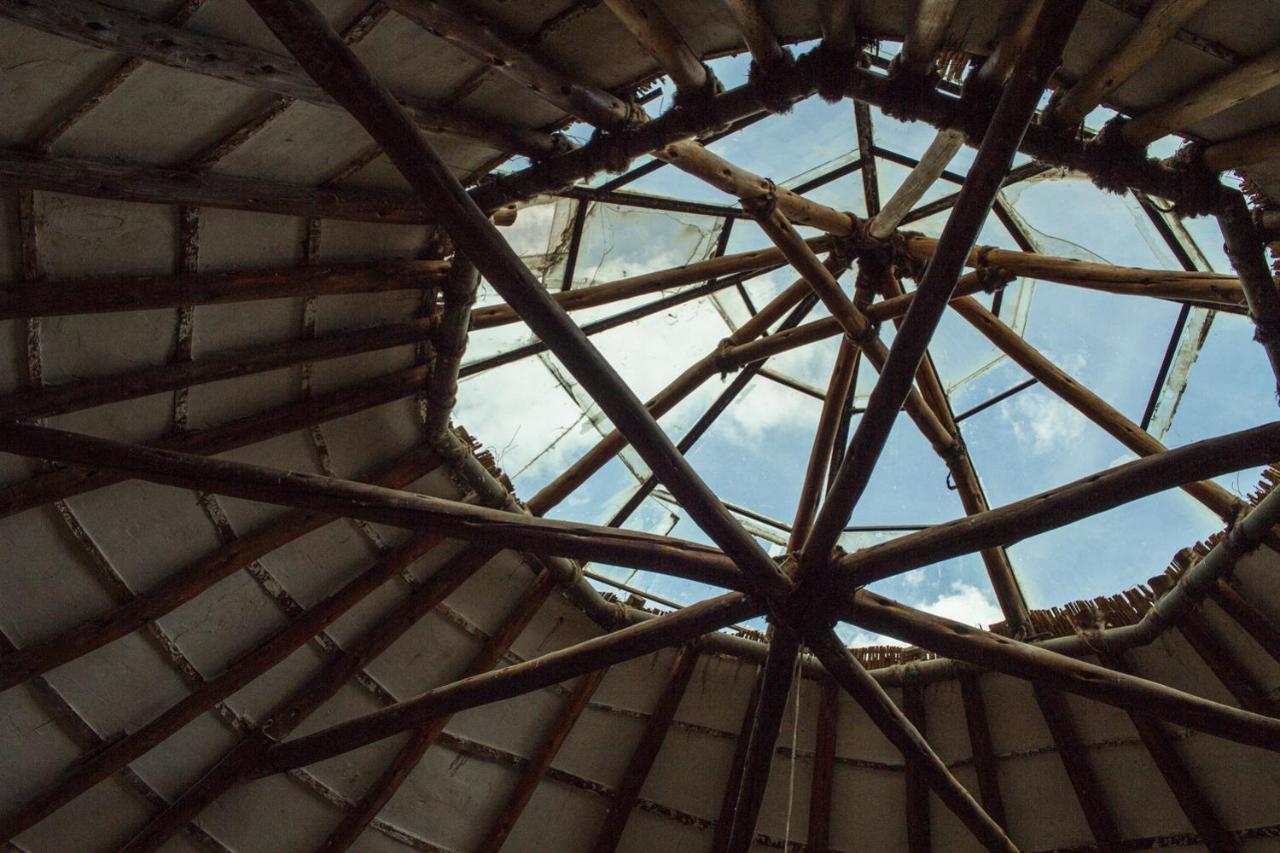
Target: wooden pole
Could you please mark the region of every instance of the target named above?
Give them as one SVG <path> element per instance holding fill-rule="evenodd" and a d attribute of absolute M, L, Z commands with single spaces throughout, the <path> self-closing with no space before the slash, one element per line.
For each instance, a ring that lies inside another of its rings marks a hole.
<path fill-rule="evenodd" d="M 755 63 L 762 69 L 770 69 L 780 64 L 784 64 L 788 58 L 757 0 L 723 0 L 724 4 L 732 16 Z"/>
<path fill-rule="evenodd" d="M 1280 752 L 1280 720 L 1214 702 L 1167 686 L 1128 675 L 940 617 L 930 615 L 861 589 L 847 597 L 846 616 L 857 625 L 954 659 L 1026 679 L 1110 705 L 1133 710 L 1235 742 L 1247 744 Z"/>
<path fill-rule="evenodd" d="M 1218 214 L 1218 223 L 1225 240 L 1225 250 L 1233 266 L 1237 271 L 1255 329 L 1255 338 L 1263 345 L 1277 380 L 1277 395 L 1280 395 L 1280 298 L 1275 279 L 1267 263 L 1263 240 L 1252 220 L 1242 198 L 1236 198 Z"/>
<path fill-rule="evenodd" d="M 1018 57 L 955 207 L 894 342 L 850 444 L 849 449 L 802 553 L 801 566 L 825 567 L 834 546 L 868 482 L 897 415 L 907 397 L 925 349 L 960 280 L 961 269 L 990 210 L 1047 81 L 1058 64 L 1064 46 L 1082 6 L 1081 0 L 1051 3 L 1036 17 L 1033 41 L 1037 48 Z"/>
<path fill-rule="evenodd" d="M 836 566 L 847 582 L 862 585 L 992 545 L 1010 544 L 1160 491 L 1250 467 L 1270 464 L 1280 456 L 1280 421 L 1268 425 L 1219 436 L 1122 464 L 1011 504 L 915 532 L 840 558 Z"/>
<path fill-rule="evenodd" d="M 1245 598 L 1226 580 L 1220 578 L 1208 591 L 1213 600 L 1231 617 L 1275 660 L 1280 664 L 1280 633 L 1269 617 Z"/>
<path fill-rule="evenodd" d="M 1138 71 L 1146 66 L 1178 32 L 1205 4 L 1208 0 L 1158 0 L 1147 9 L 1141 22 L 1080 79 L 1055 100 L 1047 114 L 1053 125 L 1076 126 L 1110 94 L 1120 87 Z"/>
<path fill-rule="evenodd" d="M 430 721 L 411 733 L 409 739 L 382 774 L 365 792 L 352 810 L 346 813 L 339 825 L 326 839 L 318 850 L 324 853 L 340 853 L 350 848 L 418 765 L 428 749 L 439 739 L 451 717 L 440 717 Z M 533 619 L 554 588 L 554 576 L 544 569 L 535 579 L 532 588 L 526 591 L 514 610 L 492 636 L 487 639 L 479 652 L 468 665 L 460 677 L 465 678 L 488 671 L 498 664 L 514 642 Z"/>
<path fill-rule="evenodd" d="M 715 825 L 711 853 L 727 853 L 730 837 L 733 827 L 735 811 L 750 744 L 750 735 L 755 720 L 763 679 L 763 667 L 753 677 L 753 685 L 735 744 L 734 754 L 731 762 L 721 800 L 721 805 Z"/>
<path fill-rule="evenodd" d="M 429 529 L 440 535 L 489 544 L 663 571 L 688 566 L 699 581 L 719 581 L 721 586 L 744 586 L 744 581 L 723 554 L 714 549 L 608 527 L 551 520 L 335 478 L 286 471 L 129 444 L 33 426 L 13 424 L 0 427 L 0 448 L 71 464 L 92 464 L 154 482 L 338 515 L 415 530 Z"/>
<path fill-rule="evenodd" d="M 189 72 L 199 73 L 335 110 L 339 106 L 308 78 L 297 63 L 289 58 L 87 0 L 49 0 L 36 4 L 15 0 L 0 0 L 0 15 L 21 24 L 94 47 L 106 49 Z M 406 97 L 400 99 L 421 130 L 475 141 L 501 152 L 515 151 L 534 156 L 545 155 L 558 149 L 558 142 L 548 134 L 529 129 L 503 126 L 490 118 L 474 118 Z"/>
<path fill-rule="evenodd" d="M 696 92 L 708 85 L 709 72 L 662 10 L 653 0 L 604 0 L 610 10 L 632 34 L 643 49 L 655 58 L 680 92 Z"/>
<path fill-rule="evenodd" d="M 195 782 L 126 844 L 122 853 L 150 853 L 162 847 L 168 839 L 232 786 L 242 781 L 261 760 L 270 744 L 286 737 L 363 669 L 491 559 L 497 551 L 491 548 L 472 548 L 464 551 L 438 569 L 381 618 L 322 666 L 314 676 L 273 707 L 261 726 L 236 742 L 212 768 Z"/>
<path fill-rule="evenodd" d="M 699 657 L 697 651 L 689 646 L 679 650 L 666 685 L 647 721 L 644 732 L 635 748 L 619 785 L 613 794 L 611 802 L 592 849 L 596 853 L 614 853 L 626 828 L 628 820 L 639 798 L 641 790 L 658 755 L 692 676 Z"/>
<path fill-rule="evenodd" d="M 973 298 L 953 302 L 954 309 L 1016 363 L 1087 418 L 1139 456 L 1147 457 L 1164 452 L 1166 447 L 1050 361 Z M 1234 520 L 1242 506 L 1241 501 L 1215 482 L 1193 482 L 1183 486 L 1187 492 L 1226 521 Z"/>
<path fill-rule="evenodd" d="M 161 582 L 113 609 L 87 619 L 50 637 L 0 657 L 0 691 L 82 656 L 134 631 L 196 597 L 219 581 L 268 554 L 333 521 L 336 517 L 302 511 L 293 511 L 215 550 L 174 572 Z M 440 466 L 440 462 L 432 451 L 419 446 L 374 475 L 369 481 L 390 488 L 400 488 L 421 478 Z"/>
<path fill-rule="evenodd" d="M 1193 87 L 1188 91 L 1126 121 L 1122 127 L 1122 136 L 1129 144 L 1144 146 L 1168 134 L 1182 130 L 1216 115 L 1272 88 L 1275 84 L 1275 77 L 1280 71 L 1280 49 L 1274 49 L 1206 82 Z"/>
<path fill-rule="evenodd" d="M 1036 682 L 1031 682 L 1035 698 L 1073 790 L 1080 808 L 1100 853 L 1121 853 L 1124 849 L 1123 841 L 1110 810 L 1106 797 L 1087 755 L 1087 750 L 1078 735 L 1064 696 L 1056 690 Z"/>
<path fill-rule="evenodd" d="M 899 186 L 880 212 L 875 214 L 867 225 L 866 232 L 869 237 L 879 240 L 887 239 L 898 227 L 917 202 L 938 179 L 948 164 L 964 143 L 964 134 L 953 130 L 944 130 L 939 132 L 917 164 Z"/>
<path fill-rule="evenodd" d="M 796 661 L 802 640 L 800 633 L 786 624 L 773 623 L 770 633 L 769 652 L 762 671 L 761 682 L 727 844 L 728 853 L 747 853 L 754 844 L 756 825 L 772 767 L 779 732 L 796 677 Z"/>
<path fill-rule="evenodd" d="M 1216 172 L 1232 170 L 1280 158 L 1280 127 L 1272 126 L 1238 137 L 1209 145 L 1203 150 L 1202 161 L 1207 168 Z"/>
<path fill-rule="evenodd" d="M 989 851 L 1013 851 L 1017 850 L 1000 826 L 994 822 L 954 776 L 920 733 L 832 631 L 828 630 L 810 638 L 806 641 L 839 685 L 854 698 L 889 741 L 918 766 L 933 791 Z"/>
<path fill-rule="evenodd" d="M 637 625 L 633 625 L 524 662 L 461 680 L 377 711 L 341 723 L 316 733 L 272 746 L 256 775 L 266 775 L 314 763 L 412 728 L 439 716 L 505 700 L 572 679 L 589 672 L 644 656 L 665 647 L 683 644 L 703 634 L 758 615 L 761 610 L 740 593 L 727 593 Z"/>
<path fill-rule="evenodd" d="M 927 775 L 928 769 L 915 753 L 904 751 L 903 757 L 905 765 L 904 780 L 905 808 L 908 848 L 909 853 L 931 853 L 932 843 L 929 788 Z M 923 740 L 927 738 L 927 714 L 923 685 L 909 684 L 902 688 L 902 714 Z"/>
<path fill-rule="evenodd" d="M 461 251 L 473 261 L 484 276 L 566 366 L 701 528 L 729 554 L 758 588 L 774 593 L 785 591 L 791 584 L 756 541 L 745 531 L 688 464 L 629 387 L 535 279 L 385 89 L 379 85 L 311 3 L 276 0 L 251 0 L 253 7 L 310 74 L 368 130 L 422 199 L 430 205 Z"/>
<path fill-rule="evenodd" d="M 546 738 L 531 757 L 514 790 L 506 802 L 485 839 L 476 848 L 477 853 L 499 853 L 519 818 L 581 714 L 608 670 L 602 669 L 581 676 L 552 725 Z"/>

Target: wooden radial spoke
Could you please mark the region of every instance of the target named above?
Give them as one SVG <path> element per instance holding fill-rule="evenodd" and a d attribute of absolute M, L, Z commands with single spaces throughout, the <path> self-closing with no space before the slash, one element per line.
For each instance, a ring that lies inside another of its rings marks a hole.
<path fill-rule="evenodd" d="M 838 684 L 858 703 L 888 740 L 901 751 L 906 760 L 914 762 L 929 786 L 984 847 L 993 851 L 1017 851 L 1004 831 L 958 781 L 911 722 L 832 631 L 828 630 L 820 635 L 809 637 L 807 642 Z"/>
<path fill-rule="evenodd" d="M 1049 4 L 1036 19 L 1033 40 L 1039 49 L 1022 53 L 1015 64 L 1009 85 L 1004 89 L 955 208 L 917 290 L 908 315 L 894 342 L 831 490 L 803 552 L 801 565 L 823 566 L 865 488 L 898 414 L 909 393 L 921 358 L 947 304 L 957 286 L 963 265 L 989 212 L 1049 77 L 1057 65 L 1082 4 L 1079 0 Z"/>
<path fill-rule="evenodd" d="M 800 633 L 788 626 L 775 624 L 770 633 L 769 653 L 764 666 L 735 804 L 726 849 L 729 853 L 746 853 L 754 843 L 756 825 L 773 764 L 778 736 L 796 677 L 796 660 L 802 641 Z"/>
<path fill-rule="evenodd" d="M 378 84 L 311 3 L 285 3 L 280 0 L 252 0 L 255 10 L 302 64 L 376 139 L 417 193 L 433 208 L 460 250 L 474 262 L 484 276 L 566 366 L 700 527 L 729 554 L 755 586 L 774 593 L 787 590 L 792 584 L 694 472 L 637 397 L 556 302 L 547 293 L 464 190 L 393 98 Z"/>
<path fill-rule="evenodd" d="M 981 800 L 984 810 L 1001 826 L 1007 825 L 999 781 L 999 775 L 986 706 L 978 676 L 973 673 L 961 673 L 958 678 L 974 768 L 978 779 Z"/>
<path fill-rule="evenodd" d="M 286 737 L 371 662 L 386 650 L 492 558 L 496 548 L 469 548 L 437 570 L 381 619 L 368 628 L 344 649 L 326 662 L 314 676 L 273 708 L 260 727 L 240 739 L 214 766 L 141 830 L 124 848 L 125 853 L 149 853 L 162 847 L 171 836 L 230 788 L 244 780 L 274 741 Z"/>
<path fill-rule="evenodd" d="M 760 609 L 740 593 L 729 593 L 654 619 L 588 640 L 567 648 L 498 670 L 460 680 L 384 709 L 272 747 L 257 774 L 267 775 L 314 763 L 416 727 L 434 718 L 507 699 L 570 680 L 592 671 L 641 657 L 663 648 L 687 643 L 704 634 L 760 614 Z"/>
<path fill-rule="evenodd" d="M 550 768 L 553 761 L 608 670 L 600 669 L 582 676 L 574 687 L 543 741 L 530 759 L 515 788 L 497 817 L 489 833 L 476 849 L 477 853 L 499 853 L 542 779 Z"/>
<path fill-rule="evenodd" d="M 1128 710 L 1134 710 L 1222 738 L 1280 752 L 1280 719 L 1264 716 L 1198 697 L 1161 684 L 1113 671 L 1045 649 L 922 612 L 861 589 L 846 598 L 845 618 L 861 627 L 907 642 L 944 656 L 1025 679 L 1034 680 L 1050 687 Z"/>
<path fill-rule="evenodd" d="M 351 847 L 371 821 L 391 799 L 418 765 L 427 751 L 439 738 L 451 718 L 442 716 L 432 720 L 412 732 L 409 739 L 382 774 L 366 791 L 354 808 L 346 814 L 340 824 L 327 838 L 319 849 L 328 853 L 338 853 Z M 554 588 L 554 576 L 544 569 L 498 630 L 487 640 L 460 677 L 465 678 L 488 671 L 498 664 L 511 646 L 536 615 Z"/>
<path fill-rule="evenodd" d="M 0 0 L 0 16 L 63 37 L 187 71 L 200 73 L 325 107 L 337 106 L 291 59 L 133 14 L 89 0 L 58 0 L 36 4 L 17 0 Z M 543 155 L 556 150 L 557 144 L 550 135 L 523 129 L 504 129 L 490 120 L 479 120 L 403 99 L 420 129 L 478 141 L 500 151 L 516 150 L 529 155 Z"/>
<path fill-rule="evenodd" d="M 944 130 L 939 132 L 919 161 L 880 211 L 871 218 L 867 225 L 867 233 L 870 237 L 881 240 L 888 238 L 897 228 L 919 200 L 939 178 L 948 164 L 964 143 L 963 133 L 951 130 Z"/>
<path fill-rule="evenodd" d="M 616 849 L 672 723 L 693 674 L 699 655 L 694 648 L 688 646 L 679 649 L 667 683 L 647 721 L 644 732 L 633 752 L 598 833 L 592 849 L 596 853 L 612 853 Z"/>
<path fill-rule="evenodd" d="M 1277 390 L 1280 394 L 1280 294 L 1266 259 L 1263 240 L 1254 225 L 1242 198 L 1236 198 L 1218 214 L 1219 225 L 1226 242 L 1225 248 L 1232 265 L 1239 272 L 1241 286 L 1249 309 L 1249 315 L 1256 328 L 1255 338 L 1263 345 L 1277 380 Z"/>
<path fill-rule="evenodd" d="M 633 35 L 641 46 L 656 59 L 681 92 L 697 92 L 707 85 L 710 75 L 707 69 L 683 39 L 679 32 L 654 0 L 604 0 L 610 10 Z"/>
<path fill-rule="evenodd" d="M 732 589 L 743 585 L 741 578 L 719 551 L 659 537 L 605 527 L 540 519 L 527 515 L 328 477 L 290 472 L 121 443 L 44 428 L 14 424 L 0 427 L 0 449 L 72 464 L 96 465 L 154 482 L 344 516 L 416 530 L 426 527 L 440 534 L 467 540 L 614 563 L 659 571 L 690 569 L 694 578 Z"/>
<path fill-rule="evenodd" d="M 787 55 L 785 50 L 781 45 L 758 0 L 722 0 L 732 16 L 755 63 L 762 68 L 769 69 L 787 61 Z"/>
<path fill-rule="evenodd" d="M 1157 0 L 1146 12 L 1140 24 L 1098 63 L 1054 101 L 1048 117 L 1054 123 L 1066 126 L 1076 125 L 1109 95 L 1150 62 L 1190 19 L 1206 4 L 1207 0 Z"/>

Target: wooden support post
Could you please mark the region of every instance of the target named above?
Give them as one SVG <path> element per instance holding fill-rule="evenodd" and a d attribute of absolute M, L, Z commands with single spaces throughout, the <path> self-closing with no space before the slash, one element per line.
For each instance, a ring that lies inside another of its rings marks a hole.
<path fill-rule="evenodd" d="M 1277 74 L 1280 70 L 1280 49 L 1274 49 L 1244 63 L 1220 76 L 1193 87 L 1188 91 L 1130 119 L 1123 124 L 1121 133 L 1125 141 L 1133 145 L 1144 146 L 1168 134 L 1182 130 L 1216 115 L 1274 87 Z"/>
<path fill-rule="evenodd" d="M 975 673 L 965 672 L 958 677 L 974 769 L 977 776 L 981 800 L 984 810 L 1001 826 L 1007 825 L 999 781 L 999 773 L 984 699 L 978 677 Z"/>
<path fill-rule="evenodd" d="M 1239 849 L 1231 833 L 1225 829 L 1206 797 L 1178 754 L 1170 738 L 1158 721 L 1144 714 L 1130 711 L 1129 716 L 1150 756 L 1191 824 L 1210 853 L 1234 853 Z M 1133 675 L 1124 655 L 1104 651 L 1098 657 L 1107 668 Z"/>
<path fill-rule="evenodd" d="M 685 647 L 678 651 L 667 683 L 655 706 L 618 786 L 592 848 L 597 853 L 613 853 L 617 848 L 644 784 L 662 746 L 693 673 L 699 656 L 696 649 Z"/>
<path fill-rule="evenodd" d="M 196 597 L 219 581 L 281 547 L 335 520 L 333 516 L 303 511 L 293 511 L 217 549 L 169 575 L 166 579 L 118 607 L 87 619 L 53 636 L 0 657 L 0 691 L 80 657 L 134 631 Z M 418 447 L 375 474 L 369 481 L 390 488 L 401 488 L 425 476 L 440 465 L 433 451 Z"/>
<path fill-rule="evenodd" d="M 796 677 L 796 661 L 802 641 L 800 633 L 789 626 L 775 623 L 771 628 L 768 656 L 764 664 L 749 740 L 732 818 L 732 825 L 727 845 L 728 853 L 747 853 L 754 844 L 756 825 L 773 764 L 778 736 Z"/>
<path fill-rule="evenodd" d="M 166 809 L 154 818 L 123 848 L 123 853 L 150 853 L 161 848 L 171 836 L 231 787 L 242 781 L 261 760 L 269 745 L 285 738 L 363 669 L 491 559 L 497 551 L 492 548 L 472 548 L 464 551 L 436 571 L 397 605 L 334 657 L 327 661 L 314 676 L 273 708 L 261 727 L 243 737 L 206 773 L 186 790 Z"/>
<path fill-rule="evenodd" d="M 740 593 L 729 593 L 691 605 L 681 610 L 612 632 L 505 668 L 458 681 L 381 710 L 355 718 L 316 733 L 279 744 L 270 749 L 257 775 L 267 775 L 314 763 L 414 727 L 435 717 L 501 701 L 569 680 L 586 673 L 646 655 L 665 647 L 684 644 L 704 634 L 758 615 L 761 609 Z"/>
<path fill-rule="evenodd" d="M 1280 456 L 1280 422 L 1194 443 L 1120 465 L 999 508 L 912 533 L 838 559 L 838 570 L 847 574 L 846 582 L 865 584 L 992 545 L 1009 544 L 1154 493 L 1183 485 L 1186 481 L 1209 478 L 1256 465 L 1266 465 Z"/>
<path fill-rule="evenodd" d="M 1073 85 L 1055 100 L 1047 115 L 1051 123 L 1067 127 L 1077 125 L 1110 94 L 1120 87 L 1136 72 L 1146 66 L 1177 33 L 1205 4 L 1208 0 L 1157 0 L 1147 10 L 1138 26 L 1122 39 L 1120 43 Z"/>
<path fill-rule="evenodd" d="M 478 853 L 499 853 L 519 818 L 570 732 L 608 670 L 600 669 L 582 676 L 574 687 L 551 727 L 547 736 L 530 759 L 514 790 L 506 802 L 485 839 L 476 849 Z"/>
<path fill-rule="evenodd" d="M 206 681 L 177 703 L 140 727 L 76 764 L 57 782 L 20 806 L 0 821 L 0 841 L 9 841 L 90 788 L 143 755 L 209 709 L 280 662 L 439 542 L 439 536 L 420 534 L 322 600 L 261 644 L 238 658 L 217 676 Z"/>
<path fill-rule="evenodd" d="M 974 299 L 963 299 L 952 303 L 955 310 L 1016 363 L 1087 418 L 1139 456 L 1147 457 L 1164 452 L 1166 447 L 1050 361 Z M 1242 507 L 1242 502 L 1218 484 L 1210 482 L 1193 482 L 1183 486 L 1187 492 L 1226 521 L 1233 521 Z"/>
<path fill-rule="evenodd" d="M 832 678 L 824 678 L 821 682 L 820 703 L 817 714 L 814 762 L 810 788 L 807 842 L 808 848 L 813 853 L 828 853 L 830 844 L 830 829 L 832 810 L 836 750 L 839 730 L 838 715 L 839 685 Z"/>
<path fill-rule="evenodd" d="M 708 536 L 727 552 L 759 589 L 773 593 L 785 592 L 792 584 L 697 475 L 628 386 L 533 276 L 386 90 L 378 84 L 314 6 L 308 2 L 287 3 L 282 0 L 250 0 L 258 13 L 313 77 L 369 131 L 417 193 L 432 208 L 461 251 L 474 262 L 482 274 L 554 352 Z"/>
<path fill-rule="evenodd" d="M 937 54 L 941 49 L 958 0 L 916 0 L 912 23 L 904 38 L 897 62 L 899 71 L 911 77 L 925 78 L 932 74 Z"/>
<path fill-rule="evenodd" d="M 735 745 L 734 753 L 721 799 L 721 805 L 715 825 L 711 853 L 727 853 L 734 820 L 734 815 L 747 759 L 750 742 L 750 736 L 759 702 L 764 674 L 763 666 L 755 676 Z"/>
<path fill-rule="evenodd" d="M 862 589 L 846 597 L 845 618 L 862 627 L 921 647 L 940 655 L 1018 677 L 1114 706 L 1137 711 L 1222 738 L 1280 752 L 1280 719 L 1263 716 L 1185 693 L 1174 688 L 1121 673 L 944 618 L 927 614 Z"/>
<path fill-rule="evenodd" d="M 415 530 L 426 528 L 444 536 L 543 553 L 610 562 L 658 571 L 690 568 L 697 579 L 731 589 L 746 584 L 722 553 L 711 548 L 613 528 L 537 518 L 533 516 L 330 477 L 297 473 L 129 444 L 38 427 L 15 424 L 0 426 L 0 449 L 78 465 L 96 464 L 149 481 L 365 520 Z"/>
<path fill-rule="evenodd" d="M 382 774 L 365 792 L 353 809 L 345 815 L 339 825 L 327 838 L 319 849 L 325 853 L 340 853 L 350 848 L 418 765 L 428 749 L 436 742 L 451 718 L 439 716 L 412 732 L 409 739 Z M 459 678 L 465 678 L 488 671 L 498 664 L 514 642 L 533 619 L 554 588 L 554 576 L 544 569 L 535 579 L 532 588 L 526 591 L 513 611 L 494 635 L 488 638 Z"/>
<path fill-rule="evenodd" d="M 1124 849 L 1123 841 L 1110 810 L 1106 796 L 1089 761 L 1086 748 L 1078 736 L 1064 697 L 1054 689 L 1033 681 L 1032 685 L 1036 700 L 1084 816 L 1100 853 L 1121 853 Z"/>
<path fill-rule="evenodd" d="M 904 779 L 905 807 L 908 849 L 912 853 L 928 853 L 932 850 L 929 788 L 927 780 L 927 771 L 915 753 L 903 753 L 905 766 Z M 902 713 L 923 739 L 927 739 L 927 715 L 923 685 L 909 684 L 902 689 Z"/>
<path fill-rule="evenodd" d="M 828 631 L 807 639 L 808 644 L 840 686 L 854 698 L 884 735 L 909 760 L 914 760 L 934 792 L 989 851 L 1017 851 L 1008 837 L 956 779 L 920 733 L 832 631 Z"/>
<path fill-rule="evenodd" d="M 802 553 L 801 566 L 825 567 L 833 548 L 867 484 L 898 413 L 907 398 L 923 353 L 958 283 L 964 263 L 989 212 L 1046 83 L 1059 62 L 1063 48 L 1081 8 L 1081 0 L 1051 3 L 1035 20 L 1033 38 L 1039 49 L 1021 55 L 1014 66 L 1009 85 L 1005 87 L 953 212 L 919 286 L 906 319 L 895 340 L 850 445 L 849 450 Z"/>
<path fill-rule="evenodd" d="M 0 16 L 51 34 L 182 70 L 199 73 L 328 108 L 338 108 L 337 104 L 309 79 L 298 64 L 286 57 L 144 17 L 89 0 L 51 0 L 37 4 L 14 0 L 0 0 Z M 489 117 L 480 120 L 405 97 L 402 102 L 422 131 L 457 137 L 482 144 L 501 152 L 514 151 L 535 156 L 548 154 L 558 149 L 558 143 L 548 134 L 521 128 L 504 128 Z"/>

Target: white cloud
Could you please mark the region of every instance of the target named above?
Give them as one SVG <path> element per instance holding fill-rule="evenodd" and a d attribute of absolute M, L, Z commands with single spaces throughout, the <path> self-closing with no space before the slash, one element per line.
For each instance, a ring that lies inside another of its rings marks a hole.
<path fill-rule="evenodd" d="M 1000 409 L 1002 416 L 1010 425 L 1018 442 L 1024 451 L 1037 455 L 1056 453 L 1069 447 L 1078 441 L 1086 430 L 1087 421 L 1080 413 L 1056 396 L 1040 391 L 1031 391 L 1006 402 Z"/>
<path fill-rule="evenodd" d="M 992 596 L 977 587 L 962 581 L 953 581 L 950 592 L 943 593 L 933 600 L 916 602 L 911 605 L 926 612 L 970 625 L 987 626 L 1003 620 L 1003 615 Z"/>

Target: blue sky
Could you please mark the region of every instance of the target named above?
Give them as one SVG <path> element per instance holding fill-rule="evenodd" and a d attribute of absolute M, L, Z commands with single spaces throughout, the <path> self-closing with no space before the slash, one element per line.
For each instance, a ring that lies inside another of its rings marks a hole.
<path fill-rule="evenodd" d="M 1001 315 L 1033 345 L 1127 416 L 1140 421 L 1179 308 L 1171 303 L 1022 280 L 1007 290 Z M 1160 572 L 1176 550 L 1220 528 L 1217 518 L 1180 491 L 1160 494 L 1014 545 L 1009 555 L 1032 608 L 1117 592 Z M 456 419 L 491 448 L 525 500 L 590 447 L 610 427 L 555 359 L 547 355 L 490 371 L 462 382 Z M 688 455 L 697 472 L 725 499 L 787 523 L 792 519 L 819 412 L 820 401 L 758 375 Z M 963 434 L 992 506 L 999 506 L 1132 458 L 1122 445 L 1037 385 L 963 422 Z M 1080 176 L 1054 175 L 1008 189 L 1006 196 L 1043 252 L 1134 266 L 1174 269 L 1179 267 L 1133 199 L 1103 193 Z M 1176 445 L 1266 422 L 1273 414 L 1271 371 L 1245 317 L 1216 315 L 1164 440 Z M 720 219 L 600 205 L 589 216 L 573 285 L 577 288 L 707 257 L 714 248 Z M 641 398 L 648 398 L 748 317 L 743 300 L 731 289 L 593 338 Z M 811 99 L 712 146 L 728 160 L 784 184 L 857 155 L 852 105 Z M 852 524 L 921 526 L 962 515 L 960 501 L 947 485 L 945 467 L 907 418 L 900 417 Z M 930 349 L 957 413 L 1023 381 L 1027 376 L 954 313 L 947 313 Z M 874 588 L 910 604 L 976 625 L 1000 619 L 980 558 L 970 554 L 882 582 Z M 558 290 L 563 273 L 563 235 L 572 215 L 571 202 L 547 203 L 525 208 L 506 235 L 550 287 Z M 608 465 L 550 515 L 603 523 L 634 490 L 646 467 L 630 451 Z M 768 367 L 824 390 L 839 343 L 833 339 L 770 360 Z M 726 204 L 735 200 L 668 166 L 626 187 L 647 193 Z M 935 135 L 928 125 L 899 123 L 873 110 L 876 144 L 914 157 L 923 152 Z M 715 594 L 701 584 L 595 565 L 594 569 L 682 604 Z M 627 526 L 708 541 L 677 507 L 651 496 Z M 677 440 L 730 380 L 708 382 L 661 422 Z M 811 193 L 812 197 L 838 208 L 865 214 L 861 175 L 854 173 Z M 521 325 L 473 334 L 467 360 L 511 348 L 532 339 Z M 1213 220 L 1184 222 L 1211 269 L 1230 272 Z M 758 307 L 796 277 L 782 270 L 746 284 L 748 295 Z M 729 253 L 770 245 L 754 222 L 740 221 L 731 232 Z M 882 160 L 878 164 L 881 199 L 887 199 L 909 170 Z M 712 64 L 729 87 L 745 81 L 746 58 L 732 57 Z M 978 242 L 1017 249 L 1000 223 L 991 216 Z M 1257 470 L 1221 478 L 1222 485 L 1241 496 L 1256 486 Z M 653 296 L 574 314 L 583 323 L 650 300 Z M 898 534 L 849 534 L 843 544 L 851 550 Z M 909 227 L 936 235 L 946 219 L 939 214 Z M 868 394 L 876 374 L 864 366 L 859 375 L 858 395 Z M 964 147 L 949 168 L 963 174 L 974 152 Z M 956 186 L 939 181 L 924 201 L 954 192 Z M 670 105 L 670 91 L 646 105 L 655 115 Z M 875 639 L 849 628 L 845 639 L 862 643 Z"/>

